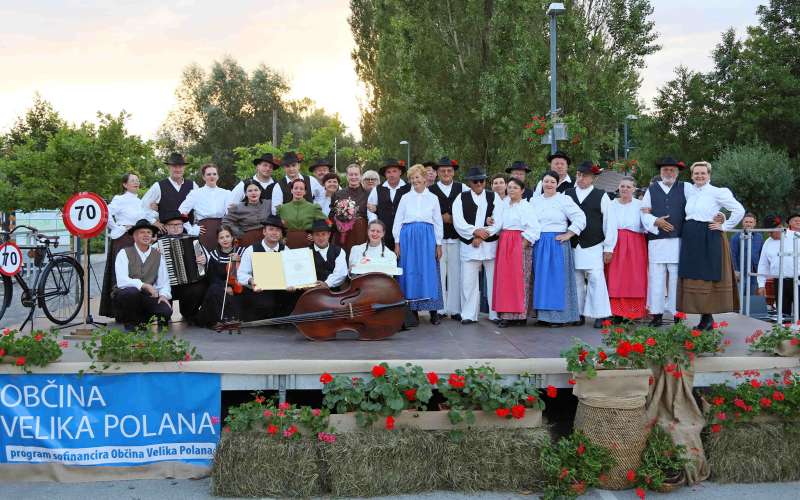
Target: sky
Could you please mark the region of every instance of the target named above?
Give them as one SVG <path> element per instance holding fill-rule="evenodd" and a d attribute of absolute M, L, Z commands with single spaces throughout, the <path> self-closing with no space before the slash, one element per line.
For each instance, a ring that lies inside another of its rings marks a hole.
<path fill-rule="evenodd" d="M 183 68 L 194 62 L 205 68 L 229 54 L 250 72 L 262 62 L 281 72 L 291 82 L 290 98 L 309 97 L 329 112 L 337 114 L 357 138 L 360 109 L 365 103 L 364 89 L 357 79 L 350 55 L 354 45 L 347 21 L 349 13 L 348 0 L 229 0 L 225 2 L 197 0 L 114 0 L 0 0 L 0 133 L 5 132 L 30 105 L 37 91 L 69 122 L 94 121 L 97 111 L 115 114 L 123 109 L 132 115 L 127 125 L 130 132 L 152 139 L 169 110 L 175 106 L 175 93 Z M 756 6 L 768 0 L 651 0 L 655 10 L 653 17 L 662 50 L 648 58 L 642 77 L 641 99 L 649 105 L 658 88 L 672 78 L 675 66 L 682 64 L 693 70 L 706 71 L 712 66 L 710 54 L 723 31 L 733 26 L 741 38 L 747 25 L 757 24 Z"/>

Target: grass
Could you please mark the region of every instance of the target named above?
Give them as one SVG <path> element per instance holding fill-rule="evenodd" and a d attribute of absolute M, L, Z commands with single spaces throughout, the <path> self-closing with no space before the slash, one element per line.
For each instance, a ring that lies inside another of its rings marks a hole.
<path fill-rule="evenodd" d="M 741 424 L 718 433 L 709 435 L 706 444 L 706 451 L 711 470 L 711 480 L 723 483 L 749 483 L 795 481 L 800 480 L 800 427 L 797 422 L 781 423 Z"/>

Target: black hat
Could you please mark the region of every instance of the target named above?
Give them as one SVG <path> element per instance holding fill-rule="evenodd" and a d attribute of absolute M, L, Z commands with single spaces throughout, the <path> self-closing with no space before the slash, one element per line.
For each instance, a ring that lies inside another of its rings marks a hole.
<path fill-rule="evenodd" d="M 253 165 L 257 165 L 263 162 L 271 163 L 274 167 L 279 168 L 281 163 L 277 160 L 272 153 L 266 153 L 259 157 L 252 160 Z"/>
<path fill-rule="evenodd" d="M 323 166 L 327 166 L 329 169 L 333 167 L 332 163 L 325 159 L 318 158 L 315 161 L 309 168 L 309 171 L 313 173 L 316 168 L 319 167 Z"/>
<path fill-rule="evenodd" d="M 187 163 L 185 160 L 184 156 L 176 152 L 172 152 L 169 156 L 165 163 L 165 164 L 170 165 L 186 165 Z"/>
<path fill-rule="evenodd" d="M 474 165 L 469 168 L 464 178 L 464 179 L 468 181 L 475 180 L 485 180 L 487 177 L 485 172 L 483 168 L 478 165 Z"/>
<path fill-rule="evenodd" d="M 800 217 L 800 213 L 795 213 L 797 212 L 790 214 L 786 220 L 788 224 L 793 218 L 797 217 Z"/>
<path fill-rule="evenodd" d="M 282 219 L 276 215 L 269 215 L 263 222 L 263 226 L 272 226 L 280 228 L 285 234 L 286 228 L 283 223 Z"/>
<path fill-rule="evenodd" d="M 576 171 L 585 174 L 599 175 L 603 171 L 600 167 L 592 162 L 587 160 L 581 163 L 576 169 Z"/>
<path fill-rule="evenodd" d="M 325 219 L 318 219 L 313 221 L 311 228 L 306 231 L 311 233 L 316 232 L 325 231 L 330 232 L 332 231 L 332 227 L 329 221 Z"/>
<path fill-rule="evenodd" d="M 571 158 L 564 152 L 559 150 L 547 156 L 547 160 L 548 164 L 554 159 L 557 158 L 562 158 L 562 159 L 566 160 L 567 164 L 571 166 Z"/>
<path fill-rule="evenodd" d="M 682 161 L 678 161 L 671 157 L 672 156 L 667 156 L 656 161 L 656 166 L 659 168 L 667 166 L 672 166 L 676 167 L 680 170 L 685 170 L 686 166 Z"/>
<path fill-rule="evenodd" d="M 426 161 L 421 164 L 425 167 L 433 167 L 435 170 L 435 168 L 437 165 L 437 163 L 433 161 Z"/>
<path fill-rule="evenodd" d="M 771 214 L 764 218 L 763 225 L 765 229 L 771 229 L 779 227 L 783 222 L 782 218 L 778 215 Z"/>
<path fill-rule="evenodd" d="M 446 166 L 452 167 L 456 171 L 459 167 L 457 160 L 452 160 L 446 156 L 439 159 L 437 163 L 434 165 L 434 169 L 438 170 L 439 167 Z"/>
<path fill-rule="evenodd" d="M 390 167 L 396 167 L 400 169 L 403 174 L 406 172 L 406 163 L 402 160 L 390 159 L 385 160 L 383 165 L 379 168 L 379 172 L 381 176 L 385 176 L 385 170 Z"/>
<path fill-rule="evenodd" d="M 515 170 L 523 170 L 527 173 L 530 173 L 531 171 L 530 167 L 522 160 L 515 160 L 512 165 L 505 169 L 505 173 L 510 173 Z"/>
<path fill-rule="evenodd" d="M 302 163 L 303 159 L 302 155 L 298 154 L 293 151 L 289 151 L 284 154 L 280 165 L 284 166 L 289 165 L 295 163 Z"/>
<path fill-rule="evenodd" d="M 154 236 L 160 231 L 157 227 L 149 223 L 148 219 L 141 219 L 136 222 L 137 223 L 127 230 L 128 235 L 133 235 L 134 232 L 140 229 L 147 229 L 151 230 L 151 231 Z"/>
<path fill-rule="evenodd" d="M 167 223 L 173 220 L 179 219 L 183 222 L 187 221 L 189 217 L 182 215 L 177 209 L 172 211 L 168 211 L 163 214 L 159 216 L 159 222 L 163 224 Z"/>

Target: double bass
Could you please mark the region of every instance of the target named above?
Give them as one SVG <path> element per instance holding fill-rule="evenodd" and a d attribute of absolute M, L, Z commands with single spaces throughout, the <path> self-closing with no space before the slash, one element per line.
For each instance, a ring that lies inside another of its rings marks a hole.
<path fill-rule="evenodd" d="M 218 331 L 260 326 L 294 324 L 299 331 L 310 340 L 335 340 L 338 332 L 355 332 L 360 340 L 381 340 L 391 336 L 401 329 L 405 316 L 405 308 L 409 301 L 405 299 L 397 281 L 384 273 L 368 273 L 354 278 L 346 289 L 333 291 L 326 287 L 318 287 L 307 290 L 300 297 L 291 315 L 283 317 L 241 323 L 237 322 L 224 322 L 215 327 Z"/>

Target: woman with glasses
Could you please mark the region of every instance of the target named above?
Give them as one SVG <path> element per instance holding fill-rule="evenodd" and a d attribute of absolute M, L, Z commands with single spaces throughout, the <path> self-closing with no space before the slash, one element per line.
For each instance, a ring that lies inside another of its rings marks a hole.
<path fill-rule="evenodd" d="M 374 170 L 368 170 L 363 173 L 361 180 L 362 186 L 368 193 L 379 184 L 380 178 L 378 172 Z"/>

